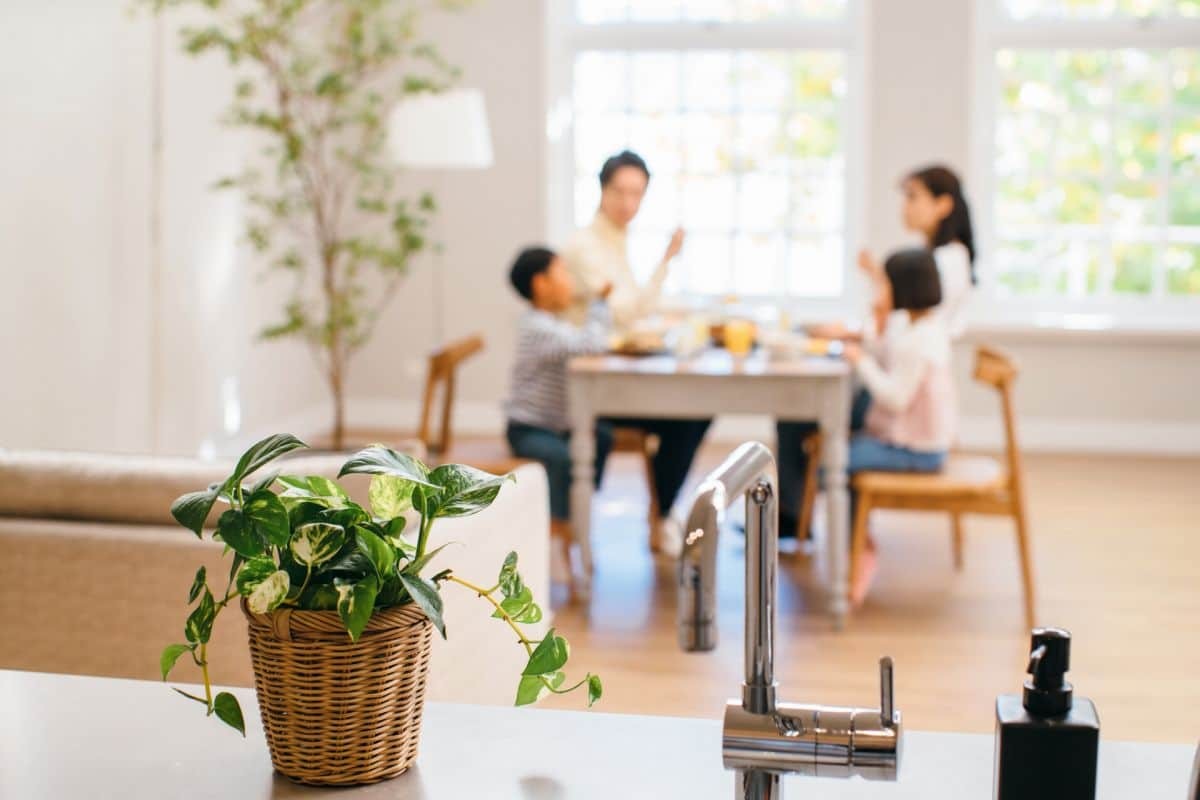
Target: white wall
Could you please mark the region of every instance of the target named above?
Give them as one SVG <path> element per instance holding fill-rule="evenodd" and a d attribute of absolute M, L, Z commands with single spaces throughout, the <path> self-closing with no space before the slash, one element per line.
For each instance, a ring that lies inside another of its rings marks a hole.
<path fill-rule="evenodd" d="M 163 32 L 160 69 L 156 70 L 154 24 L 128 15 L 123 0 L 7 0 L 0 11 L 0 172 L 0 239 L 2 255 L 0 445 L 195 452 L 207 438 L 220 450 L 233 446 L 229 439 L 282 428 L 308 434 L 328 419 L 325 390 L 299 346 L 255 343 L 254 333 L 280 305 L 237 240 L 240 227 L 236 196 L 209 193 L 207 185 L 246 155 L 248 144 L 213 122 L 227 97 L 228 78 L 218 58 L 197 61 L 180 55 L 172 31 Z M 433 34 L 447 57 L 464 68 L 464 83 L 485 91 L 497 160 L 490 171 L 405 176 L 413 189 L 433 188 L 443 209 L 444 330 L 449 337 L 480 331 L 489 350 L 466 366 L 459 392 L 461 429 L 497 431 L 518 304 L 505 283 L 505 268 L 517 246 L 543 238 L 547 199 L 543 99 L 544 3 L 566 0 L 481 0 L 473 10 L 437 22 Z M 988 333 L 976 336 L 1012 349 L 1025 367 L 1017 398 L 1028 446 L 1200 453 L 1200 341 Z M 897 179 L 908 169 L 936 158 L 968 172 L 971 4 L 962 0 L 873 1 L 869 34 L 866 245 L 881 252 L 906 240 L 897 218 Z M 419 262 L 372 342 L 354 362 L 349 386 L 351 424 L 413 426 L 425 352 L 433 346 L 432 279 L 436 258 Z M 966 440 L 994 441 L 995 401 L 963 380 Z M 152 155 L 154 76 L 161 77 L 163 149 L 159 162 Z M 149 222 L 156 208 L 162 219 L 161 258 L 152 259 Z M 734 435 L 763 432 L 762 424 L 732 428 Z M 152 270 L 159 269 L 159 296 L 151 298 Z"/>

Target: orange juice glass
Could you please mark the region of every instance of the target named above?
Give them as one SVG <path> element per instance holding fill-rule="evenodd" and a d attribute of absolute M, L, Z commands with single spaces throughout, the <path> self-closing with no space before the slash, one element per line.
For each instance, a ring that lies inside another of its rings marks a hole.
<path fill-rule="evenodd" d="M 745 320 L 728 320 L 724 326 L 724 343 L 727 350 L 735 357 L 745 357 L 750 351 L 753 343 L 755 328 L 752 322 Z"/>

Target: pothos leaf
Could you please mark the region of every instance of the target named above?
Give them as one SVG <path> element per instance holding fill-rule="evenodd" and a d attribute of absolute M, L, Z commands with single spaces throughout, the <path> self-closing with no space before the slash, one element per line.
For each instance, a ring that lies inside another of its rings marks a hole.
<path fill-rule="evenodd" d="M 378 579 L 374 575 L 370 575 L 356 582 L 347 581 L 342 579 L 335 579 L 335 587 L 339 596 L 337 609 L 352 641 L 358 641 L 372 614 L 379 587 Z"/>
<path fill-rule="evenodd" d="M 519 681 L 515 704 L 516 706 L 529 705 L 535 703 L 546 688 L 540 676 L 524 676 Z"/>
<path fill-rule="evenodd" d="M 219 719 L 240 732 L 244 738 L 245 734 L 244 718 L 238 701 L 235 696 L 227 692 L 219 692 L 214 699 L 213 709 Z"/>
<path fill-rule="evenodd" d="M 173 517 L 184 527 L 194 532 L 196 536 L 200 537 L 205 522 L 217 498 L 219 491 L 219 486 L 213 486 L 206 490 L 182 495 L 173 502 L 170 510 Z"/>
<path fill-rule="evenodd" d="M 239 594 L 247 597 L 265 580 L 277 571 L 277 566 L 271 558 L 260 557 L 246 561 L 236 576 L 236 583 Z"/>
<path fill-rule="evenodd" d="M 458 517 L 472 515 L 483 510 L 492 504 L 506 479 L 516 480 L 514 475 L 498 476 L 466 465 L 456 464 L 448 464 L 437 467 L 429 473 L 429 479 L 443 490 L 432 501 L 435 517 Z"/>
<path fill-rule="evenodd" d="M 426 552 L 421 558 L 414 560 L 404 567 L 404 572 L 415 575 L 419 574 L 438 553 L 455 542 L 448 542 Z"/>
<path fill-rule="evenodd" d="M 198 605 L 189 616 L 185 625 L 185 637 L 189 643 L 205 643 L 209 640 L 216 612 L 214 599 L 210 591 L 205 587 Z"/>
<path fill-rule="evenodd" d="M 243 511 L 236 509 L 229 509 L 222 514 L 218 521 L 217 532 L 225 543 L 235 551 L 247 559 L 262 555 L 266 550 L 267 542 L 250 523 Z"/>
<path fill-rule="evenodd" d="M 602 697 L 602 684 L 599 675 L 589 674 L 587 678 L 588 707 L 590 707 Z"/>
<path fill-rule="evenodd" d="M 286 546 L 290 535 L 290 528 L 287 510 L 280 499 L 271 490 L 262 490 L 248 497 L 245 504 L 244 515 L 258 535 L 276 547 Z"/>
<path fill-rule="evenodd" d="M 224 485 L 227 490 L 240 485 L 242 479 L 271 461 L 288 452 L 307 447 L 304 442 L 289 434 L 276 434 L 260 440 L 250 447 L 240 458 L 233 472 Z"/>
<path fill-rule="evenodd" d="M 527 665 L 521 674 L 525 676 L 540 676 L 555 672 L 562 668 L 566 663 L 569 657 L 569 646 L 566 640 L 562 637 L 555 635 L 555 631 L 552 627 L 534 650 L 530 657 Z"/>
<path fill-rule="evenodd" d="M 368 558 L 374 567 L 377 575 L 381 580 L 385 579 L 391 572 L 395 564 L 395 551 L 381 538 L 374 533 L 361 526 L 354 526 L 356 547 Z"/>
<path fill-rule="evenodd" d="M 251 591 L 247 598 L 247 606 L 252 613 L 265 614 L 275 610 L 286 598 L 290 589 L 290 577 L 285 570 L 277 570 L 256 585 Z"/>
<path fill-rule="evenodd" d="M 516 568 L 518 557 L 516 551 L 508 553 L 504 561 L 498 577 L 498 581 L 503 595 L 507 598 L 519 595 L 524 588 L 524 583 Z"/>
<path fill-rule="evenodd" d="M 372 513 L 376 518 L 389 520 L 399 517 L 412 507 L 413 491 L 415 484 L 409 480 L 388 474 L 376 474 L 371 478 L 368 497 Z"/>
<path fill-rule="evenodd" d="M 196 574 L 193 583 L 189 591 L 188 600 L 189 604 L 195 601 L 204 587 L 206 583 L 206 568 L 201 565 Z"/>
<path fill-rule="evenodd" d="M 435 584 L 419 576 L 402 572 L 399 576 L 401 582 L 417 604 L 427 616 L 444 639 L 446 634 L 443 618 L 443 602 L 440 594 Z"/>
<path fill-rule="evenodd" d="M 307 566 L 317 566 L 327 561 L 337 554 L 346 541 L 345 529 L 341 526 L 328 523 L 311 523 L 299 526 L 294 531 L 289 546 L 290 551 L 298 563 Z"/>
<path fill-rule="evenodd" d="M 163 651 L 160 657 L 160 668 L 163 680 L 165 681 L 178 659 L 183 653 L 191 651 L 194 645 L 184 644 L 173 644 L 167 646 Z"/>
<path fill-rule="evenodd" d="M 338 475 L 339 479 L 345 475 L 357 473 L 366 474 L 385 474 L 406 480 L 421 486 L 437 489 L 439 487 L 428 479 L 428 469 L 417 459 L 409 455 L 400 453 L 380 445 L 376 445 L 364 449 L 352 456 L 343 466 Z"/>

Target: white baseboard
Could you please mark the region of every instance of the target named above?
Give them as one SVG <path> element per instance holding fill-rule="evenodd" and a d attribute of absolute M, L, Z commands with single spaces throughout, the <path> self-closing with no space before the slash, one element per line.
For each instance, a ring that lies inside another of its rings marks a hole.
<path fill-rule="evenodd" d="M 1200 456 L 1200 423 L 1114 420 L 1066 420 L 1049 418 L 1027 417 L 1019 420 L 1018 436 L 1023 450 L 1030 452 L 1138 454 L 1172 456 Z M 364 398 L 350 400 L 347 405 L 347 418 L 352 427 L 414 430 L 420 409 L 416 402 Z M 774 428 L 770 418 L 754 415 L 723 415 L 708 434 L 711 442 L 734 443 L 754 439 L 766 442 L 774 441 Z M 459 402 L 454 411 L 455 432 L 471 435 L 500 435 L 504 427 L 503 413 L 497 403 Z M 967 417 L 960 421 L 960 444 L 967 449 L 998 450 L 1003 446 L 1002 420 L 980 417 Z M 327 406 L 320 405 L 278 419 L 275 430 L 292 432 L 300 436 L 311 436 L 328 431 L 330 414 Z"/>

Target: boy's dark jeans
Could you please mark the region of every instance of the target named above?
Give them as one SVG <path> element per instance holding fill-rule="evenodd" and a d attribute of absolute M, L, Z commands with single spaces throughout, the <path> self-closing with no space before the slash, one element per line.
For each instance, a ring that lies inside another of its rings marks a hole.
<path fill-rule="evenodd" d="M 594 483 L 597 488 L 601 482 L 607 458 L 612 449 L 614 426 L 632 427 L 657 435 L 661 444 L 651 464 L 659 506 L 665 516 L 669 512 L 685 482 L 694 456 L 710 424 L 711 420 L 676 420 L 620 417 L 598 419 L 595 430 L 596 448 Z M 570 434 L 510 421 L 505 434 L 514 456 L 539 461 L 547 471 L 552 518 L 564 521 L 570 520 L 571 459 L 569 449 Z"/>

